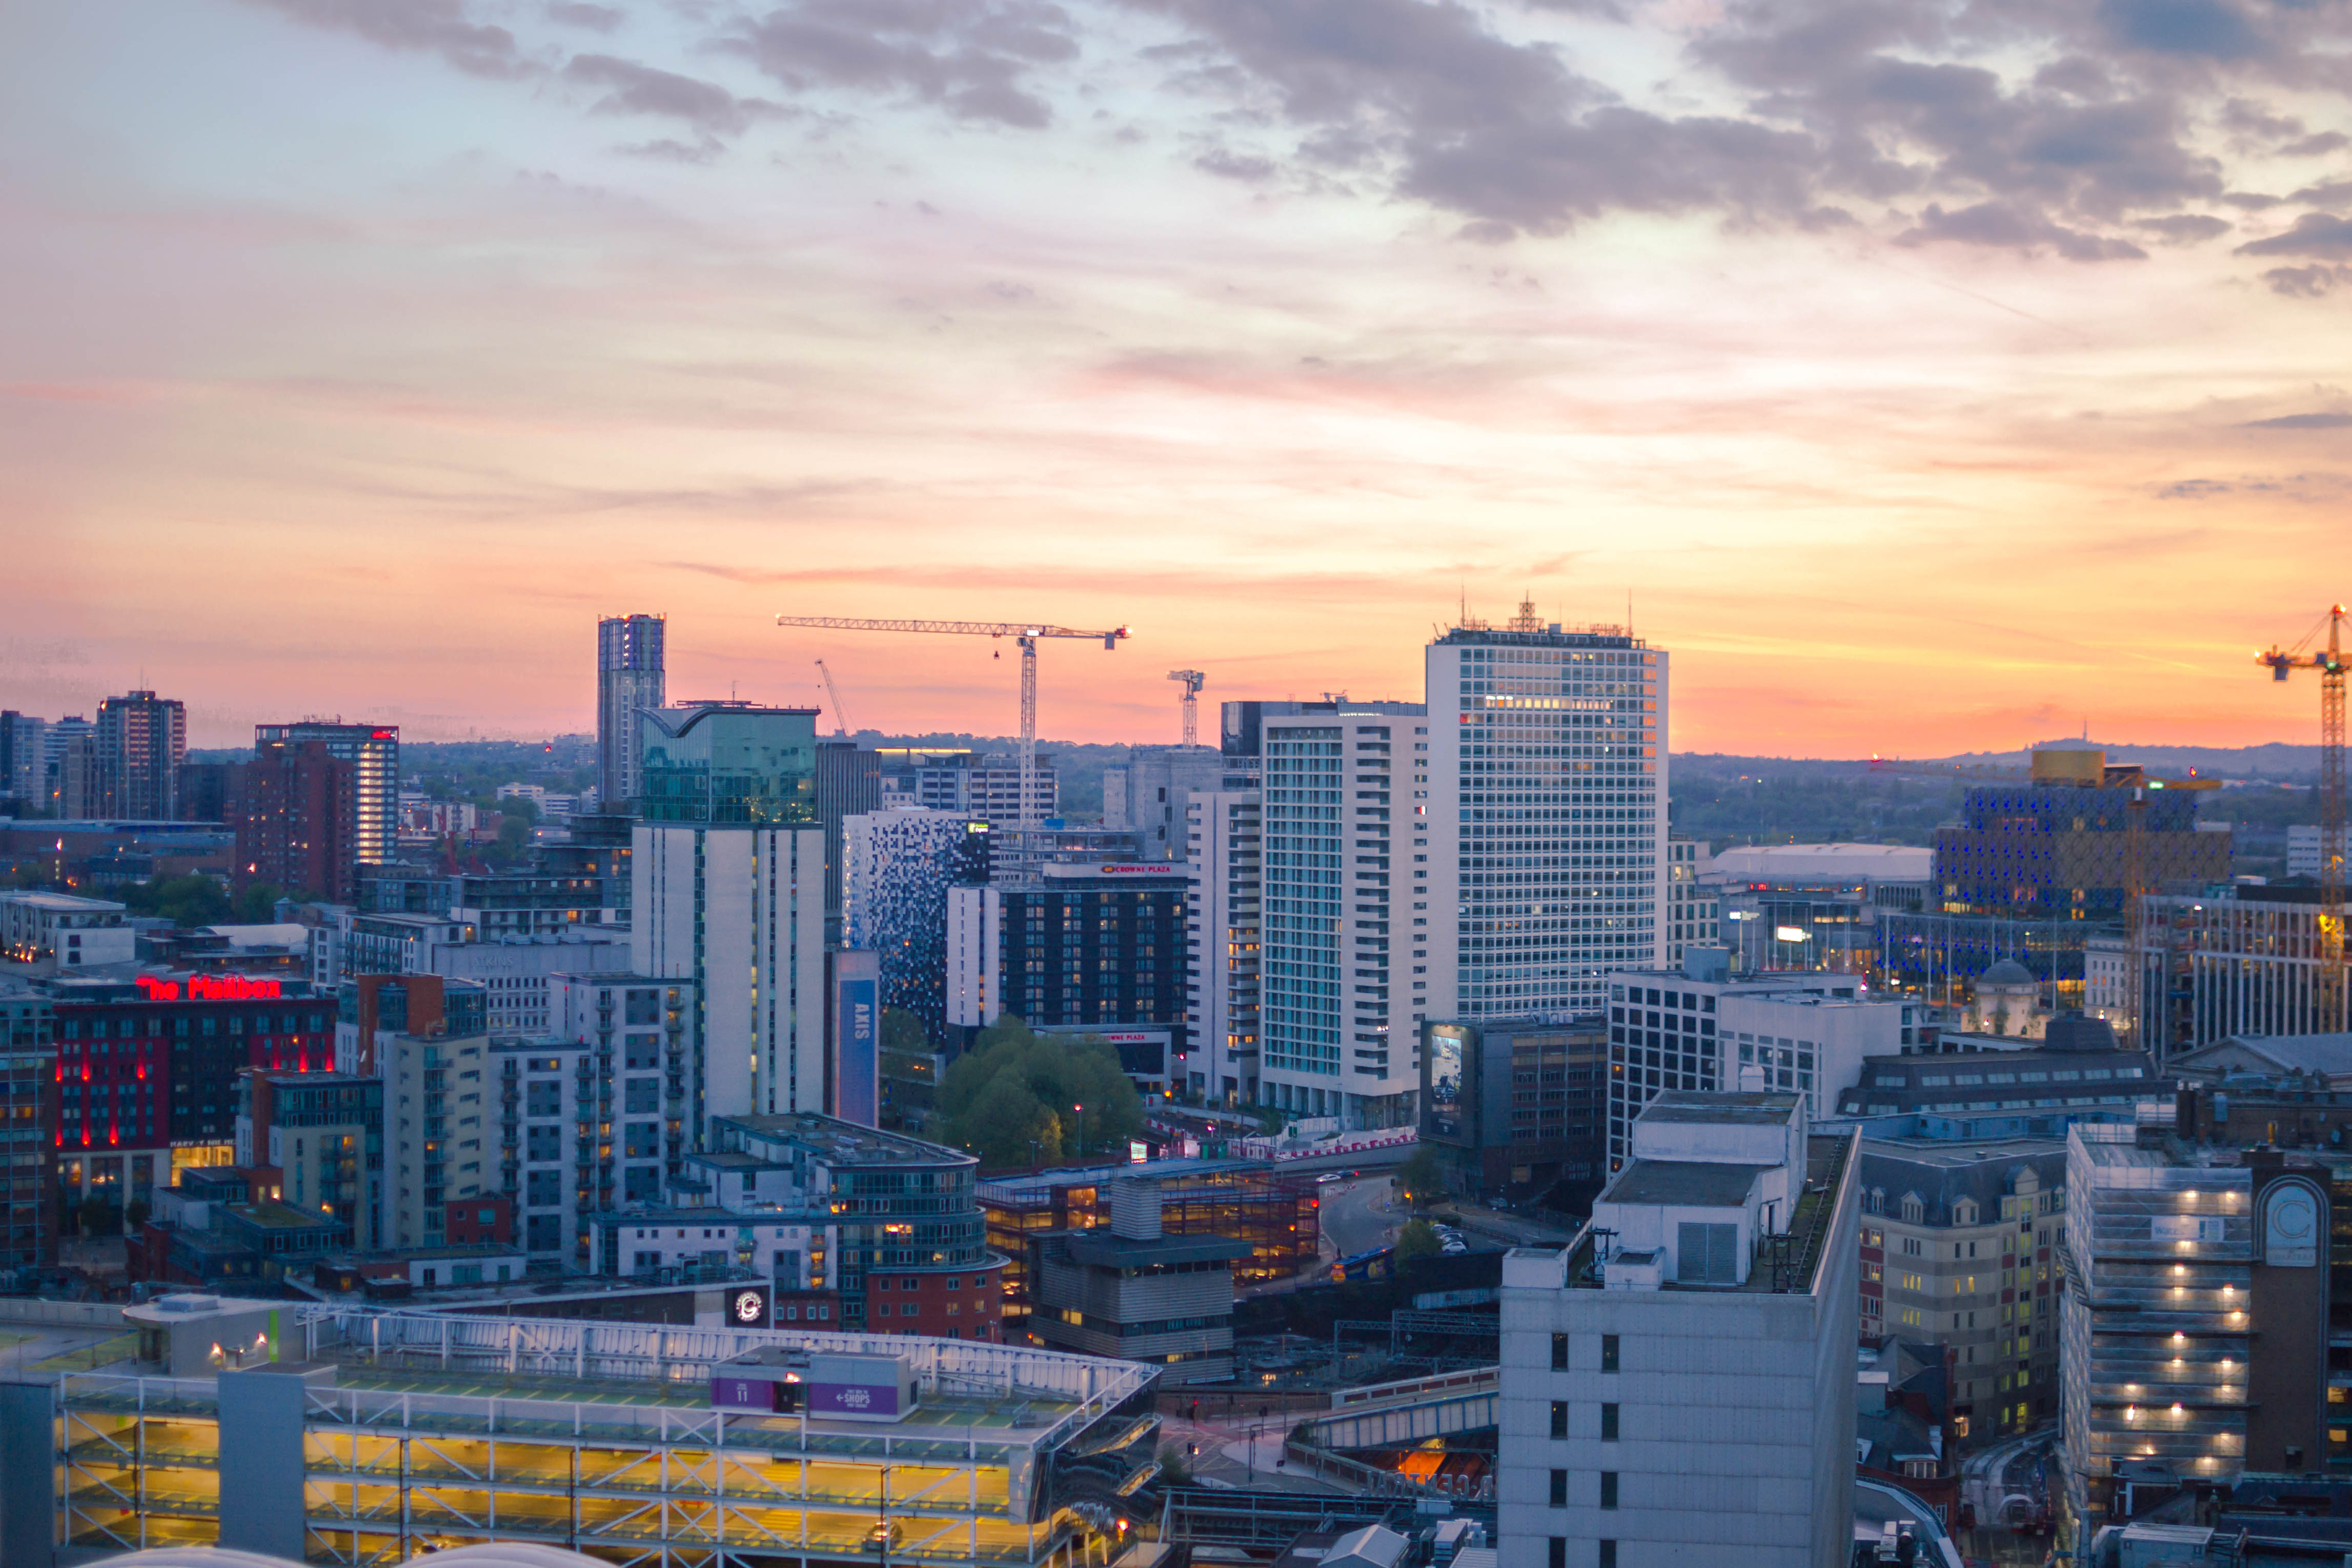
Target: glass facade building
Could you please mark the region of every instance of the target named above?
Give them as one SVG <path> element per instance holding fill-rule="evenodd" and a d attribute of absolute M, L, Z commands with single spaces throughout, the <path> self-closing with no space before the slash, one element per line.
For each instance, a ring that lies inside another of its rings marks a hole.
<path fill-rule="evenodd" d="M 720 826 L 815 824 L 816 709 L 770 707 L 748 703 L 711 702 L 652 711 L 644 716 L 641 747 L 642 784 L 638 814 L 646 822 Z"/>

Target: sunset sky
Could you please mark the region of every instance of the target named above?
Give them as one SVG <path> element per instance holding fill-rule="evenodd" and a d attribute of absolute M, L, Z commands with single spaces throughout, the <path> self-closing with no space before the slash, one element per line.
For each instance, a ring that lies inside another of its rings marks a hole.
<path fill-rule="evenodd" d="M 252 723 L 321 713 L 397 722 L 415 740 L 592 729 L 596 615 L 667 612 L 673 694 L 813 702 L 824 655 L 857 727 L 1011 732 L 1016 662 L 982 641 L 779 631 L 775 613 L 1043 620 L 1135 630 L 1116 653 L 1075 642 L 1045 653 L 1042 730 L 1072 740 L 1174 740 L 1178 666 L 1209 672 L 1203 701 L 1324 692 L 1416 698 L 1431 626 L 1533 598 L 1548 621 L 1622 622 L 1675 655 L 1675 749 L 1822 756 L 1949 754 L 2058 735 L 2214 745 L 2315 738 L 2314 684 L 2273 686 L 2251 660 L 2352 593 L 2352 13 L 2341 0 L 1562 0 L 1478 6 L 1399 0 L 79 0 L 0 5 L 0 704 L 55 717 L 142 682 L 188 702 L 194 745 L 249 741 Z"/>

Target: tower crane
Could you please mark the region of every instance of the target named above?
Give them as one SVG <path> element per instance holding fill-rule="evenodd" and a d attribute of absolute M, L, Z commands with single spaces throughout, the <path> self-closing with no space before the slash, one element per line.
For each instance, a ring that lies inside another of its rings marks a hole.
<path fill-rule="evenodd" d="M 819 658 L 814 662 L 820 674 L 836 720 L 835 737 L 846 738 L 849 733 L 845 726 L 845 714 L 825 660 Z"/>
<path fill-rule="evenodd" d="M 2338 602 L 2293 648 L 2283 651 L 2274 644 L 2256 661 L 2270 669 L 2274 682 L 2284 683 L 2294 668 L 2318 670 L 2321 688 L 2320 788 L 2320 896 L 2316 919 L 2320 939 L 2316 1030 L 2343 1029 L 2345 985 L 2346 810 L 2345 789 L 2346 664 L 2340 637 L 2347 611 Z M 2323 624 L 2327 630 L 2326 648 L 2305 653 Z"/>
<path fill-rule="evenodd" d="M 1168 680 L 1184 683 L 1181 702 L 1181 744 L 1189 749 L 1197 745 L 1197 695 L 1205 684 L 1205 673 L 1195 670 L 1176 670 L 1168 673 Z"/>
<path fill-rule="evenodd" d="M 965 621 L 776 616 L 777 625 L 832 630 L 908 632 L 1015 638 L 1021 653 L 1020 799 L 1017 810 L 1018 826 L 1024 830 L 1035 827 L 1036 646 L 1042 638 L 1099 640 L 1107 651 L 1114 651 L 1118 643 L 1132 634 L 1126 625 L 1107 631 L 1083 631 L 1038 622 L 1010 623 Z"/>

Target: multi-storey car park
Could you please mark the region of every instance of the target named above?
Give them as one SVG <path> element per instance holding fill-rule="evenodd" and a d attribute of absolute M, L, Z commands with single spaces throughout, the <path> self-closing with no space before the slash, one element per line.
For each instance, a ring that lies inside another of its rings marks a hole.
<path fill-rule="evenodd" d="M 139 1361 L 11 1391 L 0 1416 L 10 1444 L 55 1442 L 56 1467 L 15 1467 L 1 1483 L 10 1506 L 54 1509 L 60 1542 L 104 1551 L 213 1542 L 318 1563 L 364 1565 L 485 1541 L 541 1542 L 646 1568 L 760 1568 L 809 1559 L 1032 1568 L 1107 1562 L 1121 1546 L 1120 1499 L 1148 1477 L 1158 1433 L 1150 1369 L 1117 1361 L 971 1342 L 357 1310 L 180 1296 L 128 1310 L 139 1331 Z"/>

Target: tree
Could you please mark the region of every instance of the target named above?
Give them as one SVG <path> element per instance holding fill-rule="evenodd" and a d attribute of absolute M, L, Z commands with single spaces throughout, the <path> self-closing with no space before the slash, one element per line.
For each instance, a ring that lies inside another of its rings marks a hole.
<path fill-rule="evenodd" d="M 919 1019 L 908 1009 L 885 1006 L 881 1015 L 881 1050 L 890 1051 L 927 1055 L 930 1053 L 930 1046 Z"/>
<path fill-rule="evenodd" d="M 102 1191 L 92 1191 L 83 1200 L 79 1208 L 78 1216 L 82 1232 L 87 1236 L 97 1237 L 121 1233 L 121 1218 L 112 1201 Z"/>
<path fill-rule="evenodd" d="M 1426 1219 L 1415 1218 L 1402 1229 L 1394 1247 L 1394 1260 L 1400 1265 L 1413 1258 L 1440 1255 L 1442 1251 L 1442 1243 L 1434 1228 Z"/>
<path fill-rule="evenodd" d="M 1417 1210 L 1446 1198 L 1448 1192 L 1444 1169 L 1433 1151 L 1426 1145 L 1418 1145 L 1398 1170 L 1399 1186 L 1409 1204 Z"/>
<path fill-rule="evenodd" d="M 167 918 L 182 928 L 194 928 L 226 922 L 232 911 L 228 894 L 218 879 L 201 873 L 190 873 L 183 876 L 152 878 L 125 889 L 122 901 L 132 915 Z"/>
<path fill-rule="evenodd" d="M 268 883 L 256 883 L 247 887 L 236 900 L 236 915 L 241 921 L 247 924 L 268 924 L 274 920 L 276 904 L 284 894 L 280 889 Z"/>
<path fill-rule="evenodd" d="M 149 1203 L 144 1198 L 133 1198 L 124 1207 L 124 1223 L 127 1229 L 136 1230 L 142 1227 L 150 1217 L 151 1211 Z"/>
<path fill-rule="evenodd" d="M 1141 1099 L 1121 1070 L 1114 1048 L 1093 1037 L 1038 1036 L 1018 1017 L 1007 1013 L 983 1031 L 973 1050 L 950 1067 L 938 1096 L 947 1140 L 979 1154 L 984 1167 L 1028 1165 L 1034 1144 L 1040 1157 L 1050 1161 L 1119 1148 L 1144 1130 Z"/>

